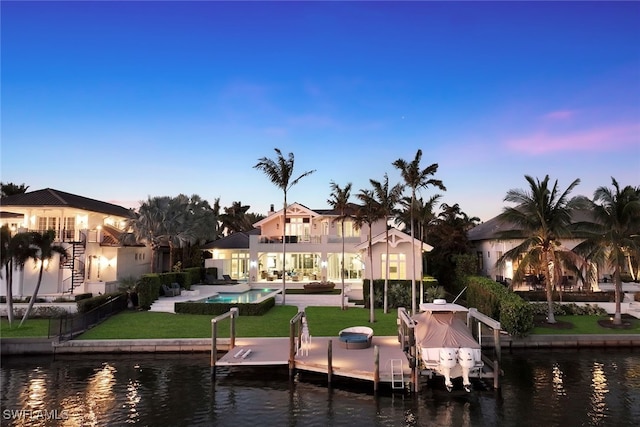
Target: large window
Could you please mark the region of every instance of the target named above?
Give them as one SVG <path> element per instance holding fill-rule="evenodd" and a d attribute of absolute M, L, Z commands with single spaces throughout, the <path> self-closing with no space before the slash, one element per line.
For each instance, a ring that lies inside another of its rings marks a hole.
<path fill-rule="evenodd" d="M 74 240 L 75 234 L 75 217 L 67 217 L 63 218 L 63 234 L 62 239 L 66 241 Z"/>
<path fill-rule="evenodd" d="M 353 221 L 346 219 L 344 222 L 344 237 L 355 237 L 359 236 L 359 232 L 354 225 Z M 342 237 L 342 226 L 341 221 L 335 221 L 335 225 L 337 229 L 337 235 Z"/>
<path fill-rule="evenodd" d="M 59 237 L 59 233 L 58 226 L 57 217 L 39 217 L 38 220 L 38 230 L 39 232 L 43 232 L 51 229 L 55 230 L 56 234 L 56 237 Z"/>
<path fill-rule="evenodd" d="M 389 279 L 406 279 L 407 276 L 406 271 L 406 258 L 405 254 L 389 254 Z M 386 253 L 381 255 L 381 278 L 384 278 L 386 274 Z"/>
<path fill-rule="evenodd" d="M 295 218 L 287 218 L 285 232 L 287 236 L 297 236 L 299 241 L 310 241 L 310 218 L 293 217 Z"/>

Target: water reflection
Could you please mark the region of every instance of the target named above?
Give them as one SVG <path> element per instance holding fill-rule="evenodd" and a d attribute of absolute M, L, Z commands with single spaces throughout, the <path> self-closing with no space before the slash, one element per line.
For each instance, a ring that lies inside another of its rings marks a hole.
<path fill-rule="evenodd" d="M 640 358 L 633 350 L 581 351 L 526 351 L 504 354 L 502 388 L 499 392 L 478 387 L 471 394 L 458 389 L 450 393 L 441 388 L 427 387 L 414 395 L 397 394 L 385 389 L 377 396 L 373 396 L 370 382 L 360 387 L 335 381 L 333 388 L 326 387 L 326 377 L 288 379 L 287 370 L 246 368 L 236 372 L 224 371 L 213 384 L 209 379 L 208 355 L 134 356 L 87 356 L 77 360 L 63 359 L 3 359 L 0 369 L 1 404 L 3 409 L 16 410 L 38 409 L 67 411 L 68 418 L 48 422 L 3 417 L 2 425 L 180 425 L 232 426 L 265 424 L 288 426 L 352 426 L 359 425 L 390 426 L 510 426 L 573 425 L 592 426 L 633 425 L 640 417 Z"/>

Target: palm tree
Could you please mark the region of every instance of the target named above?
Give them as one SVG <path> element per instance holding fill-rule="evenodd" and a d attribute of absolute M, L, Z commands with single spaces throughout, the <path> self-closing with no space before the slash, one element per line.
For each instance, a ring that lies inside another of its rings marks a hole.
<path fill-rule="evenodd" d="M 247 213 L 250 208 L 250 205 L 244 205 L 239 201 L 234 201 L 230 207 L 225 207 L 224 210 L 225 213 L 220 216 L 225 233 L 227 235 L 235 232 L 248 231 L 252 229 L 252 224 Z"/>
<path fill-rule="evenodd" d="M 503 200 L 516 204 L 516 207 L 505 207 L 497 219 L 513 225 L 514 229 L 499 234 L 501 239 L 515 239 L 524 237 L 524 241 L 504 254 L 498 261 L 499 265 L 507 260 L 520 261 L 513 280 L 521 279 L 528 268 L 543 269 L 546 275 L 546 292 L 548 307 L 547 323 L 555 323 L 552 295 L 554 287 L 560 288 L 563 268 L 567 270 L 575 270 L 579 260 L 575 253 L 562 245 L 562 239 L 572 238 L 572 227 L 571 223 L 573 212 L 584 204 L 581 197 L 569 199 L 569 193 L 580 183 L 579 179 L 574 180 L 564 192 L 559 191 L 557 180 L 550 189 L 548 175 L 541 181 L 525 175 L 525 178 L 529 184 L 529 190 L 510 189 Z"/>
<path fill-rule="evenodd" d="M 383 309 L 385 314 L 388 313 L 388 283 L 390 271 L 389 252 L 389 227 L 387 223 L 388 219 L 395 213 L 395 207 L 400 200 L 402 194 L 403 188 L 402 184 L 397 184 L 390 189 L 389 184 L 388 175 L 385 173 L 383 182 L 382 183 L 372 179 L 369 180 L 373 188 L 373 195 L 380 208 L 380 214 L 385 220 L 386 261 L 386 266 L 384 287 L 383 296 Z"/>
<path fill-rule="evenodd" d="M 351 193 L 352 183 L 347 183 L 343 189 L 337 184 L 331 180 L 330 186 L 331 186 L 332 193 L 327 202 L 331 207 L 339 212 L 339 215 L 334 219 L 341 222 L 342 247 L 341 258 L 341 284 L 342 288 L 341 305 L 342 311 L 346 308 L 344 304 L 345 274 L 345 237 L 344 220 L 351 217 L 351 211 L 349 201 Z"/>
<path fill-rule="evenodd" d="M 411 162 L 407 162 L 403 159 L 399 159 L 393 162 L 393 166 L 400 170 L 401 175 L 404 180 L 406 185 L 411 188 L 411 203 L 410 216 L 412 247 L 412 258 L 411 262 L 412 274 L 412 286 L 411 290 L 412 300 L 412 314 L 416 314 L 416 294 L 415 283 L 416 279 L 415 268 L 415 245 L 413 245 L 414 233 L 414 223 L 413 218 L 416 193 L 419 189 L 434 186 L 446 192 L 446 188 L 441 181 L 429 177 L 433 175 L 437 172 L 438 167 L 437 163 L 432 164 L 426 168 L 421 170 L 420 165 L 422 154 L 422 150 L 418 149 L 415 158 Z"/>
<path fill-rule="evenodd" d="M 283 275 L 282 273 L 283 300 L 282 304 L 285 305 L 286 291 L 286 274 L 284 274 L 286 251 L 286 225 L 287 195 L 288 191 L 303 178 L 315 172 L 315 170 L 306 171 L 295 179 L 292 178 L 294 167 L 294 153 L 289 153 L 287 158 L 284 157 L 279 149 L 275 148 L 277 156 L 275 160 L 265 157 L 260 158 L 254 168 L 262 171 L 266 174 L 270 181 L 283 191 L 284 198 L 283 205 L 282 243 L 282 261 Z"/>
<path fill-rule="evenodd" d="M 18 194 L 22 194 L 26 192 L 29 187 L 24 184 L 25 183 L 18 185 L 10 182 L 8 183 L 4 183 L 0 182 L 0 197 L 5 197 Z"/>
<path fill-rule="evenodd" d="M 424 256 L 424 245 L 427 241 L 427 230 L 432 224 L 436 217 L 434 211 L 435 206 L 436 204 L 442 196 L 438 194 L 432 196 L 425 202 L 423 198 L 419 198 L 415 201 L 414 212 L 414 219 L 416 224 L 416 228 L 419 232 L 421 246 L 420 251 L 422 261 L 420 279 L 420 303 L 424 303 L 424 275 L 426 271 L 426 259 Z M 410 201 L 405 199 L 401 202 L 406 206 L 410 206 Z"/>
<path fill-rule="evenodd" d="M 27 261 L 36 256 L 36 250 L 31 244 L 31 234 L 28 232 L 22 232 L 15 235 L 8 240 L 3 240 L 2 246 L 4 252 L 3 257 L 3 261 L 5 265 L 7 284 L 7 311 L 10 327 L 13 320 L 13 306 L 12 301 L 13 293 L 12 289 L 13 277 L 13 271 L 16 266 L 18 270 L 22 272 Z"/>
<path fill-rule="evenodd" d="M 1 267 L 4 267 L 6 282 L 6 297 L 8 321 L 10 326 L 11 326 L 13 320 L 12 281 L 12 261 L 13 257 L 11 251 L 11 233 L 8 225 L 4 224 L 0 229 L 0 251 Z M 0 269 L 0 277 L 2 272 Z"/>
<path fill-rule="evenodd" d="M 40 267 L 39 272 L 38 281 L 23 317 L 19 325 L 19 328 L 27 320 L 37 297 L 42 280 L 45 262 L 49 262 L 53 257 L 55 253 L 60 254 L 63 259 L 69 256 L 65 248 L 54 243 L 56 238 L 56 234 L 55 230 L 47 230 L 42 233 L 36 232 L 31 232 L 31 247 L 36 251 L 33 255 L 33 260 L 40 263 Z"/>
<path fill-rule="evenodd" d="M 617 181 L 612 177 L 613 190 L 604 186 L 596 189 L 591 207 L 594 218 L 594 222 L 577 224 L 586 234 L 587 239 L 573 249 L 595 264 L 606 265 L 613 270 L 613 279 L 615 290 L 615 313 L 613 321 L 615 325 L 622 325 L 621 310 L 621 304 L 622 286 L 621 273 L 625 268 L 626 260 L 640 256 L 640 187 L 627 186 L 621 189 Z"/>
<path fill-rule="evenodd" d="M 374 308 L 375 304 L 374 297 L 373 255 L 372 250 L 372 224 L 383 217 L 380 205 L 375 199 L 374 192 L 371 190 L 362 189 L 356 196 L 362 203 L 357 210 L 354 220 L 356 227 L 361 229 L 365 223 L 368 227 L 368 245 L 370 282 L 369 287 L 370 323 L 375 323 L 375 315 Z"/>

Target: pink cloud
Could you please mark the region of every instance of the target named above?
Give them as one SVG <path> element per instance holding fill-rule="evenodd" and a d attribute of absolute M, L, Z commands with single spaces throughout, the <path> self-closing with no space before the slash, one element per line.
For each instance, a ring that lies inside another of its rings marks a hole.
<path fill-rule="evenodd" d="M 543 115 L 543 118 L 553 120 L 566 120 L 572 118 L 576 113 L 576 111 L 568 110 L 557 110 L 559 111 L 554 111 Z"/>
<path fill-rule="evenodd" d="M 506 141 L 505 146 L 512 150 L 529 154 L 537 155 L 555 152 L 570 151 L 610 151 L 621 147 L 640 144 L 640 124 L 625 124 L 621 125 L 597 128 L 581 131 L 569 132 L 557 135 L 547 131 L 540 131 L 531 135 Z"/>

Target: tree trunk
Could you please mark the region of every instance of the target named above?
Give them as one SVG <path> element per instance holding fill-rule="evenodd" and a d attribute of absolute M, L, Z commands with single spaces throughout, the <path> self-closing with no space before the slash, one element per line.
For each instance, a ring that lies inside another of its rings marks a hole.
<path fill-rule="evenodd" d="M 373 271 L 373 266 L 372 243 L 372 239 L 371 224 L 369 224 L 369 250 L 370 272 L 370 297 L 369 295 L 370 302 L 370 323 L 375 323 L 374 300 L 374 294 Z"/>
<path fill-rule="evenodd" d="M 345 247 L 344 224 L 344 217 L 341 221 L 342 242 L 341 265 L 341 282 L 342 287 L 341 300 L 341 310 L 345 310 L 345 306 L 344 302 L 345 296 L 345 268 L 344 264 L 345 254 Z M 341 214 L 344 215 L 344 213 Z"/>
<path fill-rule="evenodd" d="M 621 312 L 621 306 L 622 284 L 619 266 L 616 265 L 613 276 L 614 281 L 615 299 L 615 312 L 613 320 L 613 325 L 622 325 Z"/>
<path fill-rule="evenodd" d="M 12 292 L 13 269 L 12 262 L 10 262 L 5 265 L 6 277 L 6 295 L 7 313 L 9 326 L 11 327 L 14 317 L 13 309 Z"/>
<path fill-rule="evenodd" d="M 415 261 L 414 228 L 414 215 L 415 193 L 415 188 L 412 188 L 412 194 L 410 211 L 411 241 L 412 254 L 411 263 L 412 272 L 411 293 L 411 314 L 414 315 L 416 314 L 416 293 L 415 284 L 416 280 L 415 273 Z"/>
<path fill-rule="evenodd" d="M 36 300 L 38 294 L 42 279 L 44 267 L 44 260 L 41 260 L 41 264 L 39 274 L 38 281 L 28 305 L 28 306 L 18 327 L 21 327 L 28 318 L 34 304 Z"/>
<path fill-rule="evenodd" d="M 552 259 L 551 261 L 550 256 L 547 252 L 545 255 L 546 267 L 547 278 L 546 289 L 546 293 L 548 306 L 548 310 L 547 323 L 556 323 L 553 306 L 553 286 L 552 279 L 553 275 L 552 266 Z"/>
<path fill-rule="evenodd" d="M 286 297 L 286 276 L 285 271 L 286 249 L 286 221 L 287 199 L 286 190 L 284 193 L 283 215 L 282 234 L 282 267 L 281 265 L 282 271 L 282 305 L 285 305 Z"/>
<path fill-rule="evenodd" d="M 388 312 L 388 282 L 390 269 L 389 256 L 389 245 L 388 236 L 389 238 L 388 228 L 385 223 L 386 231 L 385 230 L 386 235 L 386 267 L 384 287 L 384 293 L 383 298 L 384 302 L 383 305 L 384 309 L 384 313 L 387 314 Z"/>

